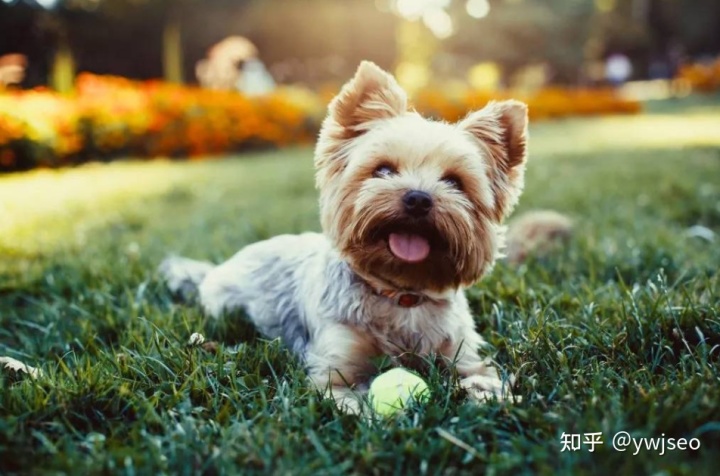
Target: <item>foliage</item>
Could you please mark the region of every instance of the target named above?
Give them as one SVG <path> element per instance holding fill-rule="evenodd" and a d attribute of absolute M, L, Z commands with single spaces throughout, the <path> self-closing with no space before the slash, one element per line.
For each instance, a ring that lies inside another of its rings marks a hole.
<path fill-rule="evenodd" d="M 682 80 L 687 82 L 693 90 L 701 92 L 711 92 L 720 91 L 720 56 L 711 61 L 689 63 L 681 67 L 678 73 L 678 79 Z"/>
<path fill-rule="evenodd" d="M 234 93 L 183 87 L 155 81 L 140 83 L 117 77 L 102 77 L 85 74 L 77 79 L 77 96 L 64 96 L 41 90 L 0 95 L 0 146 L 4 167 L 10 169 L 57 165 L 96 159 L 110 159 L 121 154 L 147 157 L 168 156 L 195 156 L 236 151 L 260 146 L 279 146 L 310 141 L 317 127 L 316 108 L 308 106 L 306 97 L 288 88 L 262 98 L 250 98 Z"/>
<path fill-rule="evenodd" d="M 206 90 L 154 81 L 138 82 L 118 77 L 83 74 L 78 78 L 75 95 L 65 96 L 42 90 L 0 94 L 0 170 L 25 169 L 40 166 L 53 166 L 130 155 L 139 157 L 182 156 L 198 157 L 265 146 L 278 147 L 311 141 L 317 131 L 332 93 L 325 91 L 317 93 L 298 87 L 283 87 L 267 97 L 246 97 L 238 93 Z M 470 110 L 483 107 L 489 100 L 514 97 L 528 101 L 533 120 L 569 116 L 637 112 L 640 104 L 619 97 L 613 90 L 554 88 L 531 93 L 515 92 L 485 92 L 438 87 L 418 93 L 413 105 L 421 112 L 444 120 L 455 121 Z"/>
<path fill-rule="evenodd" d="M 453 7 L 457 9 L 458 33 L 449 39 L 447 48 L 454 53 L 472 58 L 496 62 L 511 75 L 520 67 L 537 62 L 546 62 L 551 66 L 559 81 L 568 84 L 574 83 L 585 59 L 583 49 L 588 38 L 595 13 L 593 2 L 589 0 L 563 1 L 549 0 L 531 0 L 520 2 L 495 2 L 486 18 L 477 20 L 464 13 L 464 1 L 453 2 Z"/>
<path fill-rule="evenodd" d="M 481 108 L 490 100 L 515 99 L 528 103 L 530 119 L 541 120 L 573 116 L 585 116 L 615 114 L 632 114 L 640 112 L 641 106 L 639 102 L 621 97 L 615 90 L 599 88 L 590 89 L 549 87 L 532 92 L 516 91 L 496 91 L 462 90 L 449 94 L 444 88 L 429 89 L 418 92 L 414 100 L 414 106 L 421 112 L 444 120 L 453 121 L 460 119 L 470 110 Z"/>

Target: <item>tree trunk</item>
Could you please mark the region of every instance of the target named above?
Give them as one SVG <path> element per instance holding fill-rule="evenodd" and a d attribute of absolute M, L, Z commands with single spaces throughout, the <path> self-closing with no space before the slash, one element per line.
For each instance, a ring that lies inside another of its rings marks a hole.
<path fill-rule="evenodd" d="M 168 17 L 164 25 L 162 42 L 163 56 L 163 70 L 165 80 L 169 82 L 183 84 L 183 58 L 180 16 L 175 12 L 171 12 Z"/>
<path fill-rule="evenodd" d="M 75 65 L 71 49 L 68 41 L 66 35 L 61 35 L 59 39 L 57 49 L 55 50 L 51 73 L 51 84 L 52 88 L 61 93 L 69 93 L 73 91 L 75 75 Z"/>

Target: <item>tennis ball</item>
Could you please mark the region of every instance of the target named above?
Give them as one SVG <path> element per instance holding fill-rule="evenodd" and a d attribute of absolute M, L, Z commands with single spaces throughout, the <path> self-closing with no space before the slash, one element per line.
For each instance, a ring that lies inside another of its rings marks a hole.
<path fill-rule="evenodd" d="M 372 409 L 378 414 L 383 415 L 390 415 L 403 409 L 412 399 L 419 400 L 426 399 L 429 395 L 429 389 L 427 384 L 422 378 L 411 372 L 401 368 L 394 368 L 375 378 L 371 384 L 368 395 Z"/>

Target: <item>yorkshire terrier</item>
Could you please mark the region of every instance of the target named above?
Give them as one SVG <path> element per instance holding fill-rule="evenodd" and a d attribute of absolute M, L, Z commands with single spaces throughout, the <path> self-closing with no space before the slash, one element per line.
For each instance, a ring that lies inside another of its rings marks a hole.
<path fill-rule="evenodd" d="M 332 101 L 317 142 L 314 160 L 323 232 L 280 236 L 249 245 L 219 266 L 178 257 L 165 259 L 159 269 L 173 293 L 195 290 L 203 309 L 214 318 L 242 308 L 260 332 L 270 338 L 280 338 L 306 365 L 311 382 L 332 396 L 342 409 L 357 413 L 362 406 L 354 391 L 363 392 L 376 369 L 377 357 L 388 356 L 402 362 L 403 355 L 437 356 L 453 363 L 469 396 L 481 400 L 509 395 L 495 367 L 478 353 L 484 341 L 477 331 L 463 290 L 487 274 L 500 254 L 504 237 L 503 219 L 512 211 L 522 190 L 527 153 L 527 105 L 517 101 L 492 102 L 454 125 L 427 119 L 408 107 L 408 97 L 391 75 L 370 62 L 362 62 L 355 75 Z"/>

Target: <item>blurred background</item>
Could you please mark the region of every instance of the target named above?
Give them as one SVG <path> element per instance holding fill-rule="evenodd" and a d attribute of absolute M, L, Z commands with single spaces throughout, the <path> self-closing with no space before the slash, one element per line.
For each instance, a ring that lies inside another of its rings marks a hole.
<path fill-rule="evenodd" d="M 421 473 L 518 473 L 565 474 L 605 468 L 611 474 L 716 474 L 720 449 L 720 273 L 720 0 L 0 0 L 0 355 L 40 368 L 46 377 L 27 379 L 0 362 L 0 474 L 247 474 Z M 494 99 L 517 98 L 530 105 L 529 154 L 524 191 L 512 220 L 531 210 L 553 210 L 574 224 L 571 238 L 558 249 L 545 248 L 545 226 L 526 226 L 514 243 L 521 265 L 501 261 L 487 280 L 467 290 L 468 302 L 489 345 L 488 354 L 516 379 L 520 405 L 470 406 L 450 384 L 454 372 L 431 371 L 434 397 L 394 423 L 372 424 L 341 417 L 304 384 L 304 366 L 274 340 L 256 339 L 247 319 L 233 319 L 215 327 L 196 306 L 175 305 L 154 270 L 169 253 L 220 263 L 245 245 L 285 233 L 321 230 L 313 167 L 313 145 L 330 100 L 363 60 L 371 60 L 396 75 L 419 113 L 453 122 Z M 561 434 L 599 430 L 644 436 L 702 438 L 700 451 L 642 451 L 630 457 L 605 443 L 597 452 L 560 452 Z M 188 338 L 201 331 L 214 347 L 190 348 Z"/>
<path fill-rule="evenodd" d="M 312 141 L 328 101 L 364 58 L 394 72 L 421 113 L 452 121 L 493 98 L 519 97 L 530 103 L 532 119 L 639 112 L 643 101 L 687 96 L 693 92 L 708 93 L 720 89 L 720 2 L 713 0 L 303 0 L 0 0 L 0 172 L 126 156 L 198 156 Z"/>

